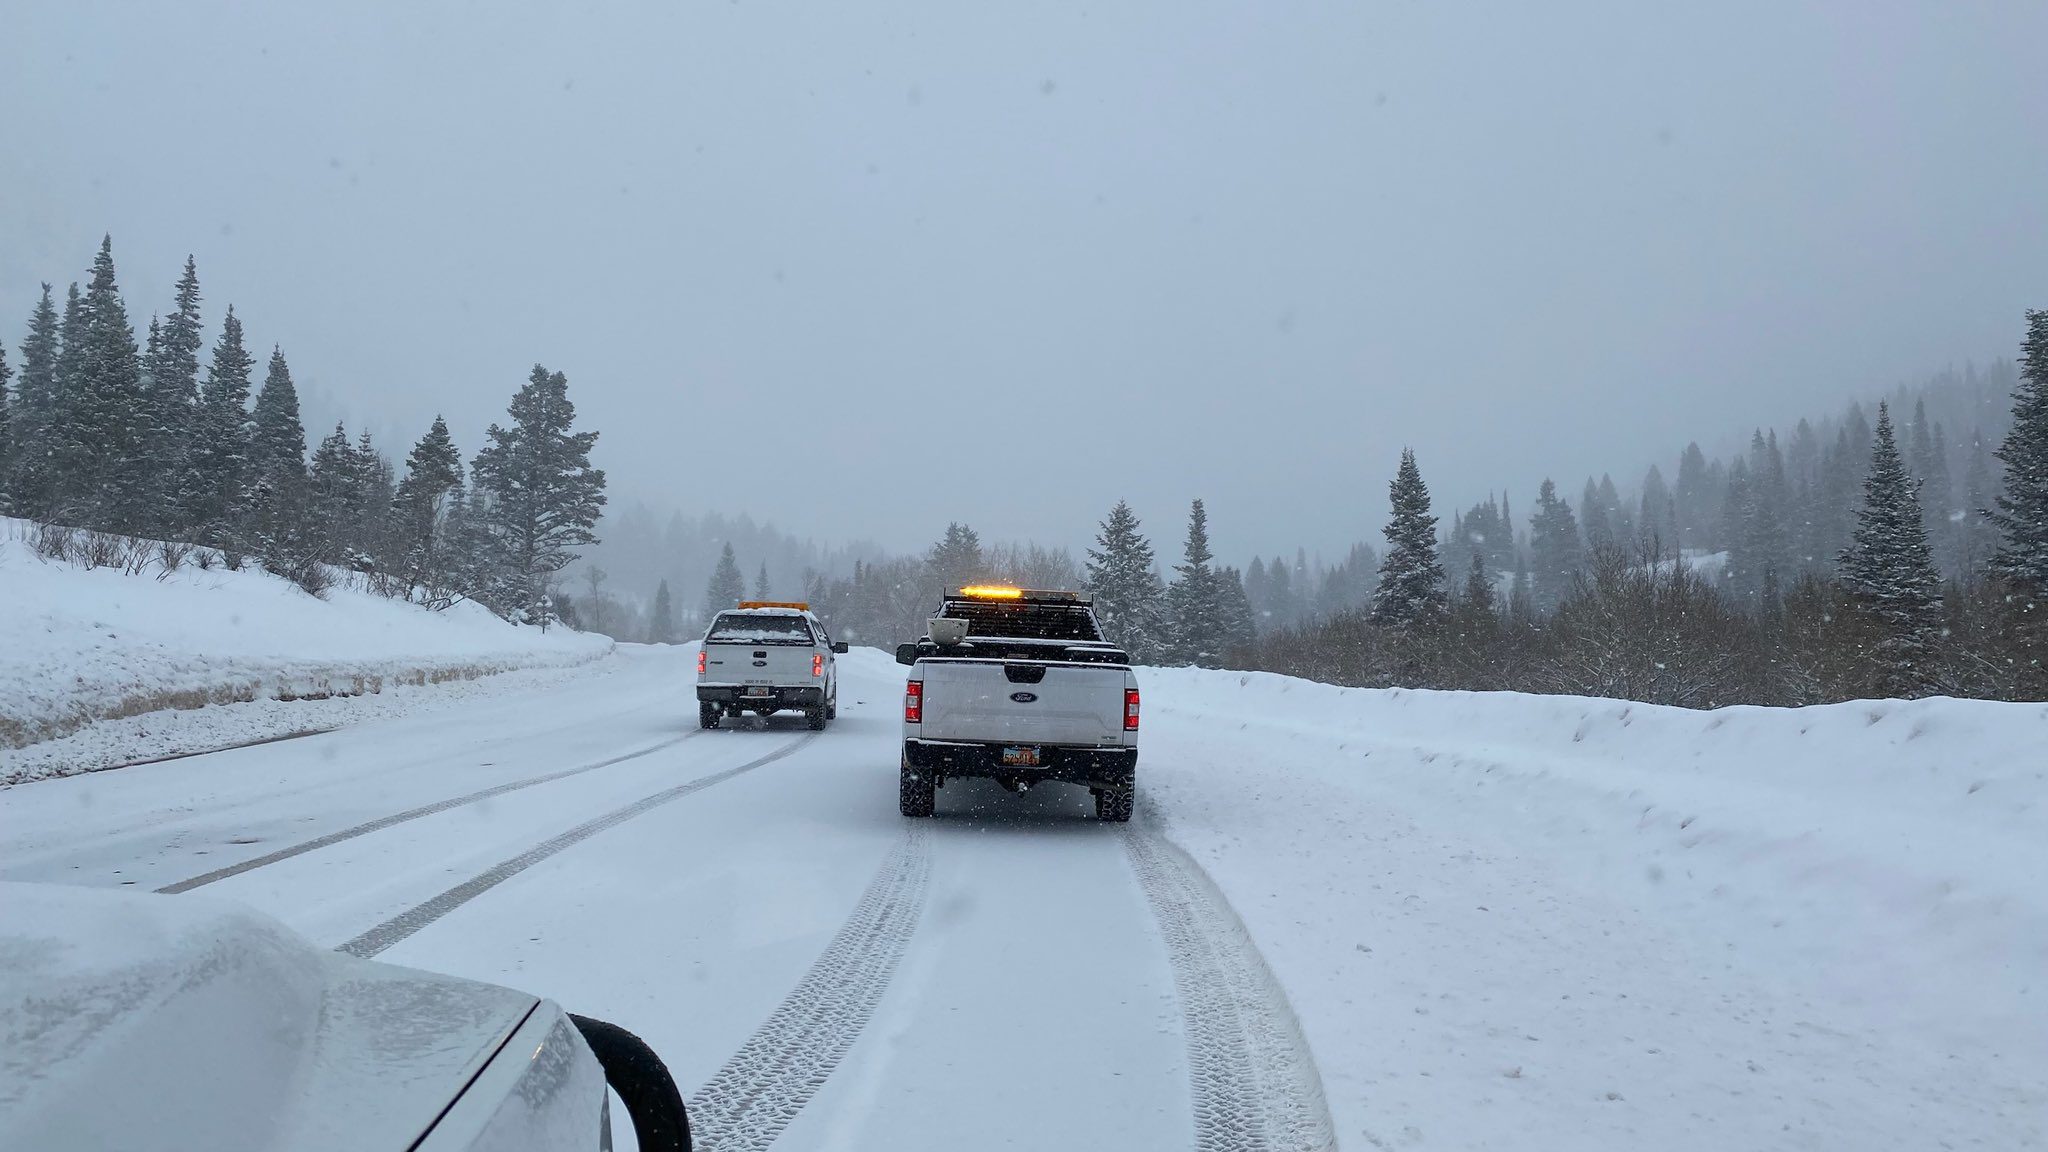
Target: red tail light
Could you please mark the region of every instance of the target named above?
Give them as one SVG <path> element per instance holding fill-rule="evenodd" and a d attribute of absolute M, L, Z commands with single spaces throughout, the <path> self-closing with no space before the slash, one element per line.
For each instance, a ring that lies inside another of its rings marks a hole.
<path fill-rule="evenodd" d="M 1138 731 L 1140 722 L 1140 691 L 1136 688 L 1126 688 L 1125 695 L 1124 727 L 1125 731 Z"/>
<path fill-rule="evenodd" d="M 707 654 L 701 648 L 697 658 L 697 671 L 700 676 L 706 674 L 707 668 Z"/>
<path fill-rule="evenodd" d="M 904 719 L 906 723 L 921 723 L 922 701 L 922 683 L 918 681 L 909 681 L 906 686 L 904 702 Z"/>
<path fill-rule="evenodd" d="M 812 673 L 814 677 L 822 677 L 824 668 L 824 656 L 820 653 L 813 653 L 813 662 Z"/>

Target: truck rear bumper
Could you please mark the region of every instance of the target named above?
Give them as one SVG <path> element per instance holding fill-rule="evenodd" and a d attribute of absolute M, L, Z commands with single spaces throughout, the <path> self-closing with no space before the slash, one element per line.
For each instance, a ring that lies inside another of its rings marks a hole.
<path fill-rule="evenodd" d="M 747 686 L 727 685 L 698 685 L 696 691 L 699 702 L 754 708 L 792 709 L 822 706 L 824 702 L 824 688 L 820 686 L 769 686 L 769 695 L 749 695 Z"/>
<path fill-rule="evenodd" d="M 1053 781 L 1097 787 L 1121 786 L 1133 781 L 1138 751 L 1135 747 L 1088 747 L 1040 745 L 1042 764 L 1036 767 L 1011 766 L 1002 764 L 1003 743 L 906 740 L 904 748 L 905 761 L 913 768 L 931 771 L 940 777 L 976 777 L 1010 781 Z"/>

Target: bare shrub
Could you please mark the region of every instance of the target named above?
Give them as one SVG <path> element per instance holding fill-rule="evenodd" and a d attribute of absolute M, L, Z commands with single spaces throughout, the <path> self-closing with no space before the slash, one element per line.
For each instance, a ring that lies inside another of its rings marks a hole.
<path fill-rule="evenodd" d="M 127 538 L 97 530 L 90 530 L 83 534 L 75 551 L 75 561 L 87 568 L 126 568 L 130 552 L 130 542 Z"/>
<path fill-rule="evenodd" d="M 30 530 L 29 543 L 36 554 L 44 559 L 59 562 L 71 562 L 76 546 L 76 531 L 69 527 L 53 523 L 37 521 Z"/>
<path fill-rule="evenodd" d="M 186 560 L 194 555 L 195 547 L 187 543 L 166 540 L 158 542 L 155 552 L 155 559 L 159 569 L 158 577 L 160 581 L 181 569 Z M 195 550 L 203 554 L 204 549 Z"/>

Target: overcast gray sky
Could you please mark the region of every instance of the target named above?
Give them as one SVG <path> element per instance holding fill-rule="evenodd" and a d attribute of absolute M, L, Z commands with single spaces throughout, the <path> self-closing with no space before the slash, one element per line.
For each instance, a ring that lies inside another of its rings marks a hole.
<path fill-rule="evenodd" d="M 342 414 L 408 440 L 444 410 L 469 452 L 535 360 L 565 371 L 618 495 L 752 514 L 803 534 L 915 547 L 958 518 L 994 537 L 1079 543 L 1112 501 L 1128 496 L 1169 553 L 1189 496 L 1205 496 L 1226 558 L 1376 537 L 1399 447 L 1413 445 L 1443 511 L 1508 484 L 1524 507 L 1536 479 L 1613 469 L 1624 486 L 1691 437 L 1795 417 L 1968 358 L 2012 355 L 2027 306 L 2048 306 L 2048 5 L 2035 0 L 1389 3 L 1102 0 L 1087 4 L 485 3 L 52 3 L 15 6 L 0 51 L 0 329 L 16 345 L 38 280 L 75 279 L 110 230 L 131 311 L 163 309 L 185 253 L 198 259 L 211 324 L 231 300 L 259 345 L 283 344 L 317 417 Z"/>

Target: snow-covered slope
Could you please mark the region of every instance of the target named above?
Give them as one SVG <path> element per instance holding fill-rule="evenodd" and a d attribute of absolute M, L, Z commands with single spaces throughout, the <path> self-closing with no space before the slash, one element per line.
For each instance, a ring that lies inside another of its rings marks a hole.
<path fill-rule="evenodd" d="M 238 572 L 186 563 L 169 573 L 156 566 L 139 573 L 44 560 L 26 542 L 32 527 L 17 520 L 0 522 L 0 720 L 0 781 L 85 767 L 168 750 L 161 740 L 103 739 L 61 755 L 48 747 L 27 758 L 14 753 L 101 723 L 218 705 L 356 697 L 402 686 L 466 680 L 514 669 L 561 667 L 594 659 L 611 650 L 609 639 L 560 629 L 512 627 L 475 604 L 459 604 L 441 613 L 340 585 L 319 599 L 251 564 Z M 248 711 L 273 718 L 236 726 L 232 738 L 251 739 L 289 732 L 309 720 L 273 708 Z"/>
<path fill-rule="evenodd" d="M 2048 706 L 1949 700 L 1863 702 L 1798 710 L 1743 708 L 1698 712 L 1584 698 L 1344 689 L 1274 676 L 1160 670 L 1148 672 L 1148 815 L 1207 868 L 1245 919 L 1303 1019 L 1342 1136 L 1369 1146 L 1671 1148 L 2022 1146 L 2048 1137 L 2048 889 Z"/>

